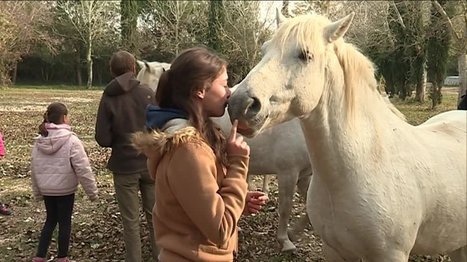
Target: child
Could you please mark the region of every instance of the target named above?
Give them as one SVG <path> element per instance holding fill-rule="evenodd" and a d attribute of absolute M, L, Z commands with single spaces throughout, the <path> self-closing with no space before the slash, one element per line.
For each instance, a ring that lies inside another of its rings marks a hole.
<path fill-rule="evenodd" d="M 39 262 L 46 261 L 47 251 L 57 222 L 59 226 L 58 249 L 58 262 L 68 262 L 68 253 L 71 229 L 71 218 L 73 209 L 75 193 L 79 182 L 92 202 L 96 200 L 98 191 L 95 179 L 87 156 L 82 143 L 76 135 L 72 132 L 69 124 L 68 111 L 64 104 L 55 102 L 49 105 L 44 115 L 44 121 L 39 127 L 40 136 L 36 138 L 35 144 L 32 151 L 32 186 L 33 194 L 36 200 L 44 199 L 47 215 L 45 223 L 41 232 L 37 253 L 32 262 Z"/>
<path fill-rule="evenodd" d="M 3 140 L 3 136 L 1 132 L 0 133 L 0 159 L 4 157 L 6 153 L 6 152 Z M 9 210 L 7 205 L 0 202 L 0 214 L 3 215 L 11 215 L 11 211 Z"/>
<path fill-rule="evenodd" d="M 226 139 L 210 118 L 223 116 L 231 92 L 227 85 L 227 62 L 211 51 L 204 48 L 192 48 L 184 51 L 173 61 L 170 69 L 162 74 L 156 93 L 156 99 L 159 107 L 148 107 L 147 115 L 149 127 L 155 129 L 152 133 L 135 133 L 132 140 L 137 149 L 145 153 L 149 157 L 148 166 L 150 173 L 156 180 L 155 186 L 156 202 L 153 213 L 157 244 L 161 249 L 159 261 L 233 261 L 236 255 L 238 235 L 237 225 L 241 215 L 258 212 L 267 201 L 267 197 L 261 193 L 248 193 L 246 178 L 249 161 L 249 147 L 242 137 L 236 134 L 237 122 L 233 123 L 230 136 Z"/>

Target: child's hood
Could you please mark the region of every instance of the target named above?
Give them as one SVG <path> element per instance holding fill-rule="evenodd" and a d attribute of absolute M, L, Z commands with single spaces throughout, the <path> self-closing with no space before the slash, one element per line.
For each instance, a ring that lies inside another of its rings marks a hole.
<path fill-rule="evenodd" d="M 149 105 L 146 109 L 146 127 L 149 129 L 159 129 L 163 130 L 168 122 L 174 119 L 180 119 L 184 121 L 188 118 L 186 113 L 181 110 L 177 109 L 169 108 L 162 108 L 158 106 L 153 105 Z M 177 124 L 171 123 L 172 126 L 176 126 Z"/>
<path fill-rule="evenodd" d="M 132 89 L 138 87 L 140 83 L 141 82 L 136 79 L 135 80 L 134 73 L 132 72 L 128 72 L 126 73 L 114 78 L 105 88 L 103 93 L 109 96 L 118 96 L 128 92 Z"/>
<path fill-rule="evenodd" d="M 57 125 L 52 123 L 46 123 L 46 128 L 48 132 L 48 137 L 40 136 L 35 138 L 36 142 L 35 144 L 38 150 L 39 150 L 45 154 L 52 154 L 58 151 L 70 138 L 73 134 L 69 125 L 65 124 L 61 124 Z"/>
<path fill-rule="evenodd" d="M 203 141 L 203 140 L 199 132 L 193 127 L 188 125 L 188 121 L 183 119 L 171 119 L 163 128 L 164 131 L 154 130 L 148 133 L 146 132 L 138 132 L 133 134 L 132 139 L 133 146 L 141 153 L 145 154 L 151 162 L 152 164 L 157 165 L 165 153 L 170 151 L 179 145 L 191 141 Z"/>

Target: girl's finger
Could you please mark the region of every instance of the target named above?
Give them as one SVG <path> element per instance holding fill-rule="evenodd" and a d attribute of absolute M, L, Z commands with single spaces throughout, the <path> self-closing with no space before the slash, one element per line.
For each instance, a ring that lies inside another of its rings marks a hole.
<path fill-rule="evenodd" d="M 236 138 L 237 140 L 236 134 L 237 136 L 237 131 L 238 121 L 236 118 L 233 122 L 230 135 L 229 136 L 228 141 L 231 142 L 235 142 Z"/>

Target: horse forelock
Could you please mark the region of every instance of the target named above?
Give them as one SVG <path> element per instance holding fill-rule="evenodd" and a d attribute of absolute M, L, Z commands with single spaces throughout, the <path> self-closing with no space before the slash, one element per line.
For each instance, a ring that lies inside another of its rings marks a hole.
<path fill-rule="evenodd" d="M 289 19 L 281 25 L 281 26 L 276 32 L 272 40 L 275 44 L 280 47 L 282 58 L 283 52 L 287 48 L 288 40 L 294 37 L 296 41 L 298 48 L 304 50 L 308 47 L 317 45 L 321 39 L 319 37 L 322 33 L 322 31 L 316 30 L 316 26 L 323 27 L 331 22 L 325 17 L 317 15 L 302 15 Z"/>

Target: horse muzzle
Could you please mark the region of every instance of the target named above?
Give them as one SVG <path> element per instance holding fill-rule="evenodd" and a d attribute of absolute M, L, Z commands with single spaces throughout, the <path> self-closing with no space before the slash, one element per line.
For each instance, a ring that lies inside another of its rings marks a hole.
<path fill-rule="evenodd" d="M 232 120 L 237 119 L 239 122 L 238 130 L 243 136 L 251 137 L 257 134 L 262 127 L 264 123 L 267 116 L 263 117 L 260 113 L 262 108 L 261 103 L 259 99 L 253 96 L 246 94 L 240 94 L 237 92 L 230 97 L 228 109 L 229 115 Z"/>

